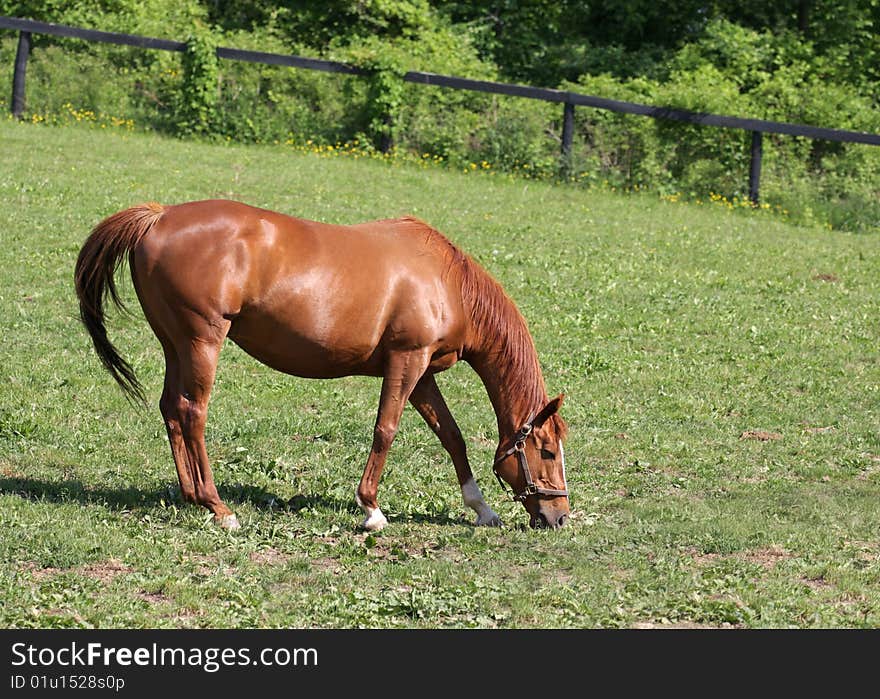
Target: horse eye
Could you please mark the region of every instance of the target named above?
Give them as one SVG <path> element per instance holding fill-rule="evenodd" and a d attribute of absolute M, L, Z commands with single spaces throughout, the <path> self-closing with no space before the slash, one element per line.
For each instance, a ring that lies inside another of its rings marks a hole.
<path fill-rule="evenodd" d="M 555 453 L 544 448 L 541 448 L 541 454 L 542 458 L 547 459 L 555 459 L 556 456 Z"/>

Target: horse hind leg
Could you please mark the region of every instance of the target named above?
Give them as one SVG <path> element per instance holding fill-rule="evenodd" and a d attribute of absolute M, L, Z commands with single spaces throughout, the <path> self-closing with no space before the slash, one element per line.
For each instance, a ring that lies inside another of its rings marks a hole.
<path fill-rule="evenodd" d="M 216 522 L 224 528 L 234 529 L 240 527 L 237 518 L 230 508 L 221 500 L 217 491 L 204 439 L 210 395 L 225 331 L 219 338 L 212 334 L 209 339 L 190 339 L 178 345 L 176 371 L 167 372 L 165 388 L 162 399 L 162 407 L 184 499 L 191 499 L 212 511 Z"/>
<path fill-rule="evenodd" d="M 475 511 L 477 515 L 475 526 L 501 526 L 501 521 L 499 517 L 485 501 L 481 491 L 474 478 L 467 456 L 466 445 L 459 428 L 448 408 L 432 374 L 425 374 L 417 384 L 410 397 L 410 401 L 437 436 L 445 449 L 451 455 L 465 505 Z"/>
<path fill-rule="evenodd" d="M 194 484 L 194 465 L 190 463 L 183 437 L 182 419 L 179 383 L 179 370 L 177 357 L 173 350 L 165 347 L 166 369 L 164 386 L 159 405 L 165 424 L 170 446 L 178 475 L 182 498 L 187 502 L 197 503 Z"/>

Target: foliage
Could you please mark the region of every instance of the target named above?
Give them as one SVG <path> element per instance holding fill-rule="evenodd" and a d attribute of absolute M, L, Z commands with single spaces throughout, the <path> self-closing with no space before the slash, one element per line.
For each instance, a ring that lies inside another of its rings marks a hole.
<path fill-rule="evenodd" d="M 189 135 L 207 134 L 214 131 L 217 116 L 219 68 L 216 52 L 217 43 L 209 33 L 203 32 L 189 36 L 182 62 L 183 78 L 176 112 L 178 120 L 176 126 L 181 133 Z"/>
<path fill-rule="evenodd" d="M 702 40 L 683 47 L 670 62 L 670 72 L 663 81 L 643 78 L 620 79 L 608 74 L 598 76 L 584 75 L 568 89 L 619 99 L 712 113 L 818 125 L 874 133 L 880 132 L 880 116 L 871 98 L 846 85 L 829 81 L 822 70 L 823 60 L 815 55 L 813 46 L 791 33 L 781 35 L 755 31 L 721 21 L 710 24 Z M 670 193 L 679 191 L 692 198 L 706 198 L 711 192 L 739 198 L 745 197 L 749 166 L 748 133 L 579 109 L 574 165 L 591 178 L 600 177 L 622 187 L 650 187 Z M 762 198 L 808 219 L 857 230 L 876 229 L 880 185 L 880 151 L 876 148 L 771 135 L 766 138 Z"/>
<path fill-rule="evenodd" d="M 400 114 L 404 100 L 404 83 L 402 79 L 406 71 L 401 65 L 399 52 L 387 50 L 380 40 L 374 38 L 352 52 L 353 64 L 368 71 L 367 86 L 366 130 L 373 144 L 385 153 L 391 149 L 400 126 Z"/>
<path fill-rule="evenodd" d="M 708 2 L 485 0 L 469 3 L 439 0 L 341 0 L 274 3 L 149 0 L 0 0 L 0 12 L 105 29 L 178 39 L 192 36 L 186 55 L 36 36 L 28 76 L 29 117 L 66 119 L 65 104 L 164 132 L 237 142 L 357 143 L 384 151 L 394 148 L 462 168 L 481 167 L 553 178 L 560 174 L 561 106 L 401 82 L 403 72 L 418 70 L 478 79 L 519 81 L 651 104 L 878 133 L 880 129 L 880 2 L 872 0 Z M 743 198 L 749 177 L 749 133 L 646 119 L 578 107 L 571 176 L 580 184 L 653 189 L 663 194 L 705 199 L 710 195 Z M 767 135 L 761 199 L 815 221 L 860 231 L 875 229 L 880 207 L 880 148 Z M 215 45 L 333 58 L 368 68 L 370 77 L 362 78 L 214 59 Z M 0 39 L 0 61 L 11 66 L 16 40 L 10 34 Z"/>
<path fill-rule="evenodd" d="M 369 90 L 363 130 L 382 151 L 393 141 L 400 147 L 420 153 L 429 152 L 458 162 L 468 159 L 470 138 L 477 128 L 488 101 L 486 97 L 476 93 L 432 88 L 404 83 L 400 78 L 406 71 L 417 70 L 482 79 L 495 78 L 494 69 L 479 59 L 468 35 L 459 33 L 439 20 L 434 26 L 414 28 L 397 37 L 386 39 L 371 36 L 339 40 L 331 44 L 331 56 L 370 70 L 372 75 L 366 80 Z"/>

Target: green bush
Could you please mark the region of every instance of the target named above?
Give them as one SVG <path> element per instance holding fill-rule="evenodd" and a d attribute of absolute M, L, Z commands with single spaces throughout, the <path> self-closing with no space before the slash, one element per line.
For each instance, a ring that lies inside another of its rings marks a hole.
<path fill-rule="evenodd" d="M 457 167 L 501 170 L 551 178 L 559 176 L 562 105 L 405 83 L 400 78 L 411 69 L 488 80 L 498 79 L 498 68 L 486 58 L 486 26 L 474 23 L 456 24 L 427 0 L 331 0 L 318 8 L 308 3 L 258 6 L 248 3 L 207 4 L 191 0 L 85 0 L 73 3 L 0 0 L 0 12 L 102 29 L 190 40 L 186 54 L 112 46 L 36 35 L 27 77 L 27 107 L 33 120 L 133 119 L 139 126 L 178 135 L 244 142 L 284 142 L 328 144 L 358 140 L 361 147 L 428 155 Z M 759 31 L 722 19 L 708 21 L 695 39 L 666 54 L 652 50 L 650 77 L 629 77 L 636 69 L 584 75 L 560 88 L 616 99 L 696 111 L 880 133 L 876 86 L 869 81 L 844 82 L 843 52 L 791 30 Z M 703 199 L 711 195 L 740 200 L 747 195 L 750 133 L 578 107 L 568 178 L 580 183 Z M 766 134 L 761 185 L 761 200 L 802 220 L 855 230 L 877 230 L 880 213 L 880 148 Z M 217 44 L 274 53 L 325 56 L 371 70 L 368 78 L 216 59 L 213 52 Z M 569 63 L 600 69 L 648 55 L 623 47 L 585 43 Z M 0 61 L 12 67 L 16 38 L 8 33 L 0 39 Z M 11 89 L 11 69 L 0 80 L 6 107 Z"/>
<path fill-rule="evenodd" d="M 54 43 L 35 40 L 27 66 L 26 81 L 26 109 L 29 114 L 57 114 L 66 110 L 66 105 L 107 115 L 134 119 L 142 127 L 159 128 L 173 111 L 173 101 L 179 92 L 180 78 L 180 55 L 166 52 L 145 52 L 135 49 L 104 45 L 94 52 L 85 51 L 72 40 L 61 40 Z M 11 92 L 12 66 L 16 52 L 17 38 L 5 37 L 0 41 L 0 64 L 10 68 L 2 72 L 2 103 L 8 111 Z"/>
<path fill-rule="evenodd" d="M 457 162 L 466 159 L 472 134 L 479 128 L 481 115 L 489 103 L 488 97 L 479 93 L 430 87 L 403 82 L 400 77 L 408 71 L 422 71 L 480 79 L 494 79 L 494 68 L 480 60 L 467 34 L 455 33 L 450 26 L 439 24 L 417 30 L 413 29 L 400 38 L 381 40 L 375 36 L 357 38 L 346 43 L 338 42 L 333 45 L 333 57 L 373 71 L 373 75 L 365 80 L 369 90 L 362 131 L 369 134 L 375 146 L 380 147 L 386 139 L 393 141 L 397 147 L 420 153 L 429 152 Z"/>
<path fill-rule="evenodd" d="M 674 190 L 672 174 L 669 165 L 673 155 L 672 148 L 659 140 L 655 121 L 643 117 L 584 107 L 576 108 L 572 164 L 573 173 L 582 181 L 606 183 L 614 187 L 631 188 L 648 186 L 666 190 Z M 643 78 L 621 81 L 605 74 L 597 76 L 582 76 L 578 82 L 564 84 L 563 89 L 625 101 L 650 103 L 658 84 Z"/>
<path fill-rule="evenodd" d="M 561 105 L 518 98 L 495 98 L 483 116 L 481 124 L 475 133 L 472 143 L 475 158 L 489 163 L 503 170 L 512 171 L 526 169 L 537 175 L 554 176 L 558 170 L 561 138 Z"/>
<path fill-rule="evenodd" d="M 873 99 L 850 85 L 832 83 L 820 72 L 824 60 L 814 55 L 810 44 L 789 33 L 780 36 L 748 30 L 723 21 L 710 24 L 702 41 L 685 46 L 672 60 L 667 78 L 661 82 L 643 78 L 621 79 L 607 75 L 586 75 L 564 88 L 605 97 L 702 112 L 807 124 L 874 133 L 880 132 L 880 117 Z M 654 120 L 579 107 L 577 111 L 573 161 L 577 179 L 633 188 L 646 187 L 700 199 L 715 194 L 731 199 L 747 196 L 751 134 L 740 130 L 705 127 L 660 119 Z M 795 219 L 855 230 L 876 230 L 880 216 L 880 148 L 769 134 L 764 136 L 764 157 L 761 184 L 761 200 L 788 212 Z"/>
<path fill-rule="evenodd" d="M 176 115 L 177 119 L 175 126 L 180 133 L 188 135 L 216 134 L 217 108 L 219 93 L 219 60 L 216 53 L 217 42 L 209 32 L 202 31 L 190 35 L 187 40 L 182 62 L 183 77 L 177 101 Z"/>

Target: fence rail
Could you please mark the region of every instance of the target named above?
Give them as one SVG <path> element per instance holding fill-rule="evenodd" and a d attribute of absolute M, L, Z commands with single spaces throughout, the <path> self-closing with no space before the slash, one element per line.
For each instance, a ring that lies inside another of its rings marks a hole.
<path fill-rule="evenodd" d="M 403 80 L 411 83 L 539 100 L 564 104 L 561 149 L 563 168 L 569 167 L 573 140 L 575 107 L 581 106 L 658 119 L 669 120 L 711 127 L 730 128 L 751 132 L 749 187 L 749 198 L 754 203 L 758 203 L 762 152 L 762 134 L 769 133 L 823 140 L 880 146 L 880 135 L 875 134 L 789 123 L 721 115 L 616 100 L 568 91 L 464 78 L 410 70 L 403 75 Z M 11 108 L 13 115 L 20 116 L 25 110 L 25 77 L 31 42 L 31 34 L 41 34 L 150 49 L 184 52 L 187 44 L 183 42 L 75 27 L 19 18 L 0 16 L 0 29 L 19 31 L 19 39 L 14 68 Z M 369 70 L 336 61 L 221 47 L 216 48 L 218 58 L 354 75 L 369 75 Z"/>

